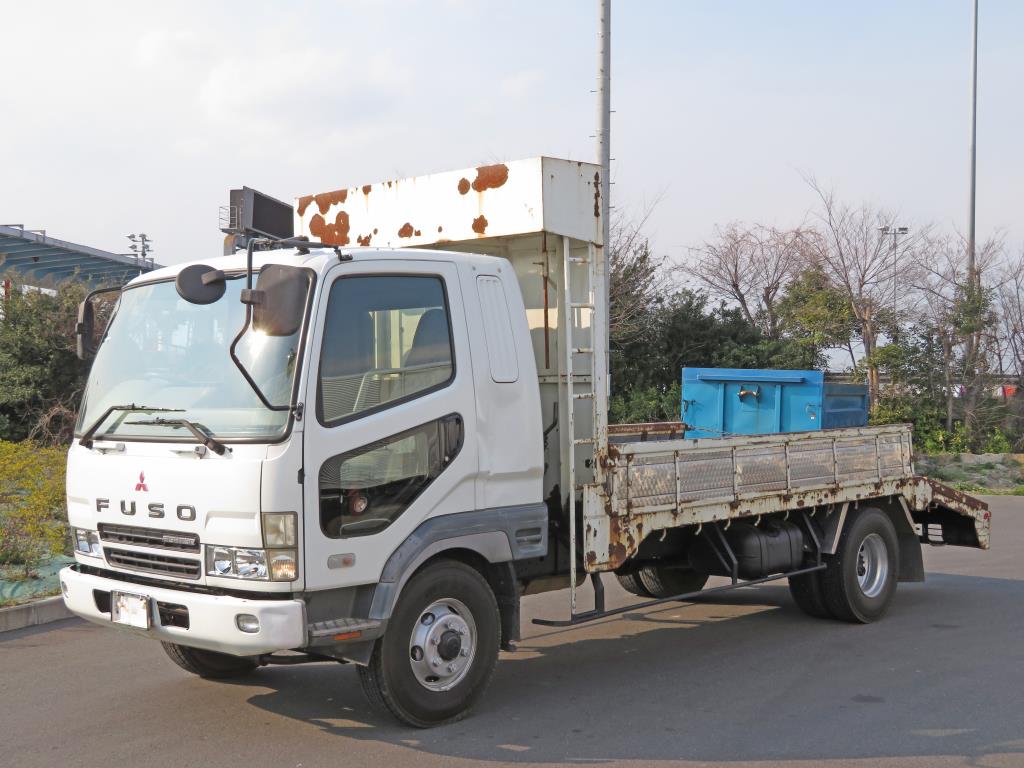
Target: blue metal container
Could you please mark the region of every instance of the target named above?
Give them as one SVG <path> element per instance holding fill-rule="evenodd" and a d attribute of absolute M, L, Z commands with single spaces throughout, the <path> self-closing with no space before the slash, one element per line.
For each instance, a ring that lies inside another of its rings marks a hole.
<path fill-rule="evenodd" d="M 817 371 L 699 368 L 684 368 L 682 372 L 682 407 L 681 420 L 690 427 L 684 435 L 689 438 L 715 437 L 739 434 L 759 434 L 867 426 L 867 388 L 863 385 L 825 382 L 823 372 Z"/>

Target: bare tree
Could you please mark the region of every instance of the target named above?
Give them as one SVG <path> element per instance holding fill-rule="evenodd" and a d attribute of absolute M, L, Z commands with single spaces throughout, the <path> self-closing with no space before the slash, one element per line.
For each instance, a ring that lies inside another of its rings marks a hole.
<path fill-rule="evenodd" d="M 609 275 L 609 333 L 614 344 L 628 342 L 645 332 L 649 309 L 661 295 L 667 276 L 664 266 L 665 258 L 653 255 L 648 240 L 642 233 L 642 228 L 650 214 L 649 211 L 637 221 L 633 222 L 620 218 L 612 222 L 608 253 Z"/>
<path fill-rule="evenodd" d="M 697 250 L 695 262 L 686 269 L 687 273 L 698 280 L 712 295 L 737 304 L 747 321 L 759 328 L 768 338 L 779 338 L 778 300 L 783 289 L 804 263 L 804 253 L 808 245 L 808 233 L 802 228 L 783 230 L 756 224 L 748 227 L 735 222 L 716 230 L 716 238 Z"/>
<path fill-rule="evenodd" d="M 811 177 L 808 182 L 820 199 L 821 207 L 817 215 L 820 225 L 819 233 L 812 240 L 812 252 L 817 265 L 846 296 L 859 328 L 864 350 L 870 401 L 873 407 L 877 402 L 879 390 L 878 368 L 872 356 L 878 345 L 882 319 L 893 302 L 895 286 L 905 282 L 915 270 L 918 262 L 912 255 L 916 253 L 927 234 L 927 229 L 919 229 L 899 241 L 894 255 L 892 239 L 883 233 L 883 228 L 893 225 L 895 218 L 893 214 L 866 204 L 853 206 L 840 201 L 833 190 L 824 188 Z M 900 320 L 896 317 L 891 320 L 895 326 Z"/>
<path fill-rule="evenodd" d="M 1000 319 L 1000 333 L 1004 346 L 1002 350 L 1001 361 L 1009 367 L 1017 378 L 1019 386 L 1024 385 L 1024 248 L 1018 255 L 1004 263 L 1002 270 L 1002 277 L 998 291 L 998 299 Z"/>
<path fill-rule="evenodd" d="M 945 236 L 926 239 L 918 250 L 917 266 L 911 277 L 912 286 L 921 294 L 924 309 L 941 345 L 943 365 L 942 375 L 945 398 L 946 430 L 952 430 L 958 394 L 965 425 L 974 429 L 980 400 L 986 388 L 992 365 L 1000 366 L 1003 355 L 1001 345 L 1004 341 L 1012 347 L 1012 342 L 1006 333 L 998 334 L 996 316 L 987 297 L 993 295 L 999 298 L 1005 315 L 1010 298 L 1010 266 L 998 269 L 1003 243 L 997 238 L 991 238 L 976 248 L 976 277 L 973 284 L 968 275 L 966 245 L 962 237 Z M 982 286 L 982 295 L 977 295 L 976 285 Z"/>

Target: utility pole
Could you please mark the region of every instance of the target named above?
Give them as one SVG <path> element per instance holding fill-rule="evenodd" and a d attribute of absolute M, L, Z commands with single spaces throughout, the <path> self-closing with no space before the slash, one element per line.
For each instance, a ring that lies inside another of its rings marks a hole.
<path fill-rule="evenodd" d="M 610 284 L 611 274 L 609 258 L 610 236 L 610 116 L 611 37 L 611 0 L 598 0 L 599 19 L 596 146 L 600 171 L 600 210 L 602 221 L 602 246 L 600 250 L 600 258 L 602 262 L 603 284 L 600 288 L 604 293 L 603 300 L 605 315 L 602 321 L 605 325 L 604 342 L 604 359 L 608 360 L 610 332 Z M 606 376 L 606 396 L 610 395 L 610 376 Z"/>
<path fill-rule="evenodd" d="M 967 283 L 972 293 L 977 289 L 976 260 L 976 234 L 975 227 L 976 205 L 976 143 L 977 121 L 977 50 L 978 28 L 978 0 L 973 0 L 972 51 L 971 110 L 970 141 L 969 217 L 968 222 L 967 263 Z"/>
<path fill-rule="evenodd" d="M 598 53 L 597 116 L 598 128 L 596 133 L 598 162 L 601 169 L 600 189 L 601 199 L 601 211 L 603 223 L 603 247 L 607 249 L 610 237 L 609 203 L 610 189 L 610 95 L 611 51 L 610 28 L 611 0 L 599 0 L 599 16 L 600 20 Z"/>

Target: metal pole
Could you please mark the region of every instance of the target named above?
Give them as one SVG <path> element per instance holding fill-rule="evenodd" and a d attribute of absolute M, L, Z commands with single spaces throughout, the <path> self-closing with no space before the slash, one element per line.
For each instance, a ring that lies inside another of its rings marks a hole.
<path fill-rule="evenodd" d="M 977 120 L 977 50 L 978 28 L 978 0 L 973 0 L 972 61 L 971 103 L 969 208 L 967 255 L 967 281 L 972 290 L 975 288 L 976 268 L 975 260 L 976 248 L 975 222 L 976 206 L 976 142 Z"/>
<path fill-rule="evenodd" d="M 611 0 L 599 0 L 599 37 L 598 56 L 597 113 L 598 129 L 596 134 L 597 144 L 598 162 L 600 166 L 600 186 L 602 229 L 602 242 L 598 256 L 603 262 L 605 279 L 602 286 L 594 287 L 603 291 L 605 312 L 603 317 L 595 318 L 604 325 L 604 358 L 608 359 L 609 329 L 608 325 L 610 274 L 607 251 L 610 238 L 610 122 L 611 108 L 610 104 L 611 48 Z M 610 377 L 605 377 L 605 391 L 606 397 L 610 392 Z"/>
<path fill-rule="evenodd" d="M 599 13 L 600 19 L 598 60 L 597 113 L 598 129 L 596 135 L 598 160 L 601 170 L 601 213 L 603 221 L 603 246 L 608 246 L 610 227 L 609 215 L 610 159 L 610 89 L 611 55 L 610 26 L 611 0 L 599 0 Z"/>
<path fill-rule="evenodd" d="M 894 328 L 894 338 L 896 334 L 898 305 L 897 290 L 898 273 L 897 250 L 897 235 L 894 230 L 892 234 L 893 276 L 893 308 L 894 314 L 893 318 Z"/>

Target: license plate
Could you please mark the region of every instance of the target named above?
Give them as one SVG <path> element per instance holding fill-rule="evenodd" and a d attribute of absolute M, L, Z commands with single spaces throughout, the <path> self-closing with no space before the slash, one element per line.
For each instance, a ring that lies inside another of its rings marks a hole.
<path fill-rule="evenodd" d="M 111 618 L 114 623 L 145 629 L 150 629 L 150 603 L 148 597 L 124 592 L 111 591 Z"/>

